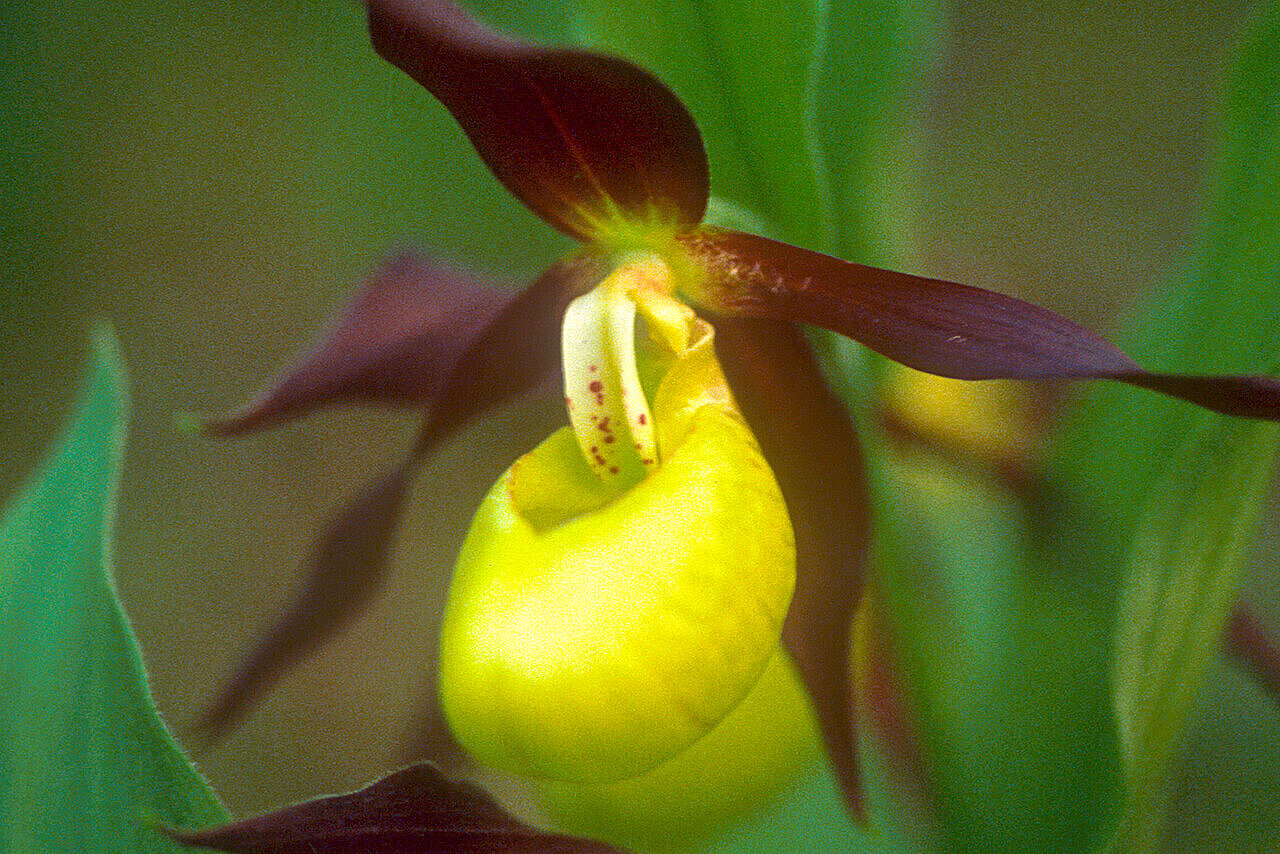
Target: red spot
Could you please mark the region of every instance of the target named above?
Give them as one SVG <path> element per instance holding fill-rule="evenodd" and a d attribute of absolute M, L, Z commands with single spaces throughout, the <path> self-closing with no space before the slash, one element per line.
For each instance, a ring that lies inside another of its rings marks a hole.
<path fill-rule="evenodd" d="M 593 364 L 589 366 L 589 371 L 592 372 L 596 372 L 598 369 L 597 365 Z"/>
<path fill-rule="evenodd" d="M 597 394 L 602 392 L 603 388 L 602 381 L 596 380 L 589 383 L 588 387 L 589 391 Z"/>
<path fill-rule="evenodd" d="M 614 435 L 611 434 L 604 437 L 604 442 L 607 444 L 613 444 L 616 440 Z"/>
<path fill-rule="evenodd" d="M 597 465 L 602 466 L 606 465 L 607 461 L 601 456 L 597 454 L 594 458 Z"/>
<path fill-rule="evenodd" d="M 598 453 L 598 447 L 596 446 L 592 446 L 591 448 L 590 446 L 590 451 L 593 455 L 594 454 Z"/>
<path fill-rule="evenodd" d="M 610 416 L 606 416 L 599 420 L 596 425 L 597 429 L 607 434 L 611 433 L 610 420 Z"/>
<path fill-rule="evenodd" d="M 619 470 L 617 466 L 611 466 L 609 470 L 611 474 L 618 474 Z"/>
<path fill-rule="evenodd" d="M 655 462 L 654 461 L 653 459 L 646 458 L 642 460 L 642 462 L 645 466 L 651 465 Z"/>
<path fill-rule="evenodd" d="M 644 425 L 647 424 L 647 415 L 644 413 L 639 413 L 637 420 L 640 425 Z"/>
<path fill-rule="evenodd" d="M 638 450 L 642 450 L 642 446 L 641 443 L 637 442 L 635 444 L 635 448 Z"/>

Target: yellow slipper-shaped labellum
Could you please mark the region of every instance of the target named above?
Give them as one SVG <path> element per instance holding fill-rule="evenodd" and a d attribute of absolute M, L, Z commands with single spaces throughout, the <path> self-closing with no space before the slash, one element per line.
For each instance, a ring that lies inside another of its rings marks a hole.
<path fill-rule="evenodd" d="M 751 690 L 775 652 L 794 583 L 794 546 L 788 515 L 772 473 L 734 404 L 714 356 L 712 329 L 663 293 L 628 289 L 628 277 L 616 274 L 599 287 L 621 287 L 646 319 L 653 340 L 640 345 L 640 374 L 652 375 L 642 414 L 652 413 L 658 459 L 642 479 L 618 489 L 587 461 L 581 435 L 565 427 L 515 463 L 484 498 L 460 555 L 445 612 L 441 646 L 440 689 L 443 708 L 458 740 L 481 762 L 520 774 L 578 782 L 621 780 L 643 773 L 684 750 L 729 713 Z"/>

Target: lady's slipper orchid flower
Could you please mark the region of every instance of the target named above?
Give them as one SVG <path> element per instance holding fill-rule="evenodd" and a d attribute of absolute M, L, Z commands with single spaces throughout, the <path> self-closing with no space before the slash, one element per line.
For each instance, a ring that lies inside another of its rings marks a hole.
<path fill-rule="evenodd" d="M 849 624 L 858 600 L 868 528 L 859 450 L 847 415 L 827 388 L 796 322 L 836 331 L 914 369 L 960 379 L 1114 380 L 1169 394 L 1224 413 L 1280 420 L 1280 383 L 1264 377 L 1192 377 L 1148 372 L 1096 334 L 1032 304 L 976 288 L 862 266 L 772 240 L 702 223 L 709 196 L 709 170 L 698 128 L 679 100 L 651 75 L 624 60 L 582 51 L 536 47 L 492 32 L 447 0 L 370 0 L 369 19 L 374 48 L 444 103 L 499 181 L 549 224 L 586 245 L 509 299 L 445 268 L 403 255 L 379 273 L 319 347 L 255 402 L 212 428 L 227 435 L 260 428 L 333 401 L 357 399 L 425 405 L 428 423 L 411 458 L 373 486 L 336 522 L 315 556 L 305 595 L 243 666 L 204 723 L 212 735 L 225 730 L 266 683 L 348 614 L 374 588 L 409 477 L 434 445 L 472 417 L 551 375 L 562 357 L 570 425 L 513 466 L 485 500 L 461 557 L 445 620 L 441 675 L 444 706 L 461 740 L 488 761 L 557 778 L 600 779 L 639 773 L 700 736 L 741 699 L 768 659 L 791 591 L 788 516 L 795 538 L 795 593 L 782 635 L 807 685 L 852 808 L 860 810 L 850 682 Z"/>

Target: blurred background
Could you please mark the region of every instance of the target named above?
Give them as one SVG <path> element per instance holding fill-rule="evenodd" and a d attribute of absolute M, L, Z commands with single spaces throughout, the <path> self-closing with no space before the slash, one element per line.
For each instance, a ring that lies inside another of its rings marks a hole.
<path fill-rule="evenodd" d="M 224 411 L 248 397 L 309 341 L 369 269 L 392 248 L 419 244 L 499 278 L 520 282 L 541 270 L 566 244 L 499 190 L 442 109 L 368 48 L 359 3 L 70 0 L 60 4 L 5 4 L 0 14 L 0 205 L 0 493 L 11 493 L 53 440 L 73 395 L 90 328 L 103 319 L 115 324 L 132 376 L 134 414 L 115 550 L 118 584 L 142 643 L 159 705 L 179 735 L 297 584 L 297 568 L 318 529 L 349 495 L 400 455 L 413 437 L 413 414 L 334 410 L 253 438 L 222 442 L 178 430 L 176 413 Z M 1194 238 L 1215 137 L 1223 74 L 1253 4 L 1233 0 L 1069 3 L 992 2 L 952 2 L 941 65 L 921 116 L 922 168 L 901 178 L 916 215 L 903 225 L 909 270 L 1028 297 L 1104 331 L 1123 317 L 1132 301 L 1172 272 Z M 237 815 L 361 785 L 398 763 L 418 700 L 430 690 L 428 649 L 441 591 L 472 509 L 498 472 L 541 435 L 521 430 L 534 415 L 517 407 L 445 447 L 419 481 L 385 592 L 364 618 L 285 680 L 226 744 L 198 762 Z M 1258 701 L 1227 673 L 1186 766 L 1183 794 L 1204 809 L 1243 810 L 1246 804 L 1218 803 L 1195 782 L 1235 772 L 1249 737 L 1223 733 L 1235 705 Z M 1252 590 L 1277 613 L 1270 582 L 1277 542 L 1274 523 L 1262 538 Z"/>

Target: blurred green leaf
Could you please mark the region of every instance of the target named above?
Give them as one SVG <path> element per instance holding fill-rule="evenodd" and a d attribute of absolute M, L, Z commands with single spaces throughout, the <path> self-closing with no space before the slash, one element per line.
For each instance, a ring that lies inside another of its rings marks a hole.
<path fill-rule="evenodd" d="M 878 584 L 923 749 L 926 793 L 942 851 L 1087 851 L 1107 834 L 1121 796 L 1121 769 L 1113 736 L 1107 683 L 1106 630 L 1098 607 L 1071 592 L 1072 579 L 1046 585 L 1032 571 L 1031 530 L 1021 501 L 973 473 L 959 472 L 928 456 L 900 455 L 891 471 L 883 472 Z"/>
<path fill-rule="evenodd" d="M 1180 743 L 1201 682 L 1218 653 L 1223 629 L 1235 596 L 1237 571 L 1262 506 L 1278 436 L 1276 425 L 1205 415 L 1171 460 L 1155 486 L 1135 532 L 1117 619 L 1115 658 L 1115 699 L 1128 782 L 1126 812 L 1114 842 L 1114 850 L 1146 852 L 1158 846 L 1173 756 Z"/>
<path fill-rule="evenodd" d="M 934 0 L 864 0 L 860 2 L 819 1 L 818 62 L 814 64 L 806 96 L 806 114 L 819 165 L 819 180 L 828 216 L 835 218 L 828 251 L 862 263 L 892 263 L 902 253 L 912 219 L 911 209 L 920 140 L 918 116 L 926 85 L 940 56 L 943 22 L 939 3 Z"/>
<path fill-rule="evenodd" d="M 1265 427 L 1207 415 L 1171 399 L 1099 384 L 1091 387 L 1056 439 L 1051 470 L 1064 498 L 1042 537 L 1044 576 L 1077 574 L 1081 588 L 1104 608 L 1120 590 L 1122 607 L 1115 650 L 1115 700 L 1127 770 L 1126 810 L 1112 845 L 1122 850 L 1150 850 L 1158 841 L 1175 750 L 1218 639 L 1234 590 L 1236 570 L 1274 450 L 1274 435 Z M 1186 372 L 1254 372 L 1276 359 L 1275 329 L 1280 325 L 1280 4 L 1270 3 L 1258 15 L 1247 33 L 1230 85 L 1221 151 L 1203 235 L 1180 276 L 1119 336 L 1128 351 L 1152 367 Z"/>
<path fill-rule="evenodd" d="M 216 797 L 178 749 L 151 702 L 137 645 L 116 597 L 109 571 L 109 535 L 123 453 L 128 403 L 121 366 L 112 336 L 100 332 L 76 412 L 56 451 L 7 511 L 0 532 L 0 635 L 7 639 L 0 653 L 0 676 L 5 691 L 0 706 L 0 850 L 16 852 L 176 851 L 180 848 L 157 833 L 156 824 L 208 824 L 226 817 Z"/>
<path fill-rule="evenodd" d="M 1273 850 L 1280 835 L 1280 795 L 1275 786 L 1276 768 L 1280 766 L 1280 741 L 1275 734 L 1280 728 L 1280 709 L 1255 681 L 1221 660 L 1203 682 L 1203 698 L 1195 710 L 1196 720 L 1189 732 L 1173 787 L 1174 794 L 1162 850 L 1171 854 L 1190 852 L 1264 852 Z"/>
<path fill-rule="evenodd" d="M 1149 367 L 1183 372 L 1256 373 L 1274 360 L 1280 323 L 1280 4 L 1270 3 L 1260 12 L 1247 34 L 1230 85 L 1220 158 L 1203 235 L 1180 276 L 1145 306 L 1140 317 L 1115 337 L 1125 350 Z M 1099 383 L 1091 385 L 1056 440 L 1052 471 L 1069 498 L 1046 541 L 1055 544 L 1056 564 L 1120 567 L 1144 496 L 1200 413 L 1196 408 L 1165 397 Z M 1094 580 L 1113 589 L 1118 580 L 1113 576 Z"/>

